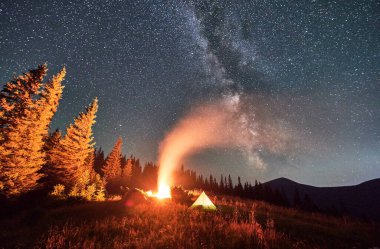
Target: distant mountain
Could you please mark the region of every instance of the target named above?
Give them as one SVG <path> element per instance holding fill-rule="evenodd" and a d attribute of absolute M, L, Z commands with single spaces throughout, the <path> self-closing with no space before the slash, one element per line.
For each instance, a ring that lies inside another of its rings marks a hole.
<path fill-rule="evenodd" d="M 268 185 L 273 189 L 278 189 L 282 194 L 286 196 L 291 205 L 296 205 L 299 200 L 302 202 L 310 199 L 321 211 L 329 213 L 342 213 L 370 220 L 380 221 L 380 179 L 376 179 L 364 182 L 360 184 L 352 186 L 328 187 L 317 187 L 298 183 L 286 178 L 279 178 L 262 184 L 264 185 Z"/>

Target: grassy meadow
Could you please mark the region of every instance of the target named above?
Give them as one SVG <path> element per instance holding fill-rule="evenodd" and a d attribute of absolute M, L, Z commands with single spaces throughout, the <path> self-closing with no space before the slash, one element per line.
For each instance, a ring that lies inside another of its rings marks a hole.
<path fill-rule="evenodd" d="M 218 211 L 214 212 L 192 209 L 187 206 L 170 201 L 157 201 L 128 208 L 123 205 L 121 201 L 114 201 L 79 203 L 52 203 L 44 206 L 22 209 L 1 217 L 0 224 L 0 248 L 306 248 L 372 248 L 380 245 L 380 225 L 347 218 L 337 218 L 274 206 L 263 202 L 257 202 L 226 197 L 211 197 L 218 206 Z"/>

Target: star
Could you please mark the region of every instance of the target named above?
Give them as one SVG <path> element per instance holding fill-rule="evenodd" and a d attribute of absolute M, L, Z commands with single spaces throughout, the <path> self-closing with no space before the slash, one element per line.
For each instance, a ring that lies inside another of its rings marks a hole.
<path fill-rule="evenodd" d="M 145 161 L 157 161 L 159 144 L 175 125 L 192 110 L 206 103 L 214 103 L 233 96 L 240 96 L 240 106 L 237 110 L 237 117 L 246 117 L 246 127 L 263 127 L 291 135 L 288 144 L 297 144 L 298 148 L 279 154 L 277 150 L 263 147 L 255 153 L 255 160 L 267 165 L 265 171 L 257 171 L 250 164 L 246 153 L 229 147 L 226 151 L 212 148 L 190 158 L 187 167 L 192 168 L 207 164 L 202 173 L 214 173 L 238 172 L 249 180 L 259 177 L 263 181 L 282 176 L 284 171 L 292 179 L 316 185 L 353 184 L 380 176 L 380 100 L 379 20 L 378 15 L 379 1 L 371 0 L 340 2 L 301 1 L 294 3 L 271 1 L 215 1 L 207 2 L 195 0 L 163 1 L 101 1 L 64 3 L 55 0 L 44 2 L 16 1 L 1 1 L 0 6 L 0 81 L 3 85 L 12 77 L 47 61 L 50 75 L 56 73 L 65 65 L 67 70 L 64 93 L 51 127 L 63 130 L 95 97 L 99 97 L 99 109 L 94 127 L 95 143 L 109 153 L 118 136 L 128 136 L 124 153 L 133 154 Z M 258 137 L 263 135 L 256 129 L 251 129 Z M 215 135 L 222 135 L 222 131 L 215 131 Z"/>

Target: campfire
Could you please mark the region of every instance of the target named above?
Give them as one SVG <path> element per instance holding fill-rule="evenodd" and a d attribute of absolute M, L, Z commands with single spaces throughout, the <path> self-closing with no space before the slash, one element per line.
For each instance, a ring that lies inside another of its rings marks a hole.
<path fill-rule="evenodd" d="M 147 191 L 146 194 L 151 197 L 154 197 L 158 199 L 166 199 L 171 198 L 171 196 L 170 187 L 167 185 L 161 184 L 158 189 L 158 192 L 154 193 L 151 191 Z"/>

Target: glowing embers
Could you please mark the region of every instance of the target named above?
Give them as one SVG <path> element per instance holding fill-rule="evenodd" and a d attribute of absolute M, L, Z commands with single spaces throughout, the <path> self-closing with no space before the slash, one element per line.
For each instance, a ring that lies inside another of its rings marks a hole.
<path fill-rule="evenodd" d="M 152 191 L 147 191 L 146 194 L 151 197 L 154 197 L 160 199 L 166 199 L 171 198 L 171 194 L 170 187 L 166 185 L 160 185 L 157 193 L 153 193 Z"/>

